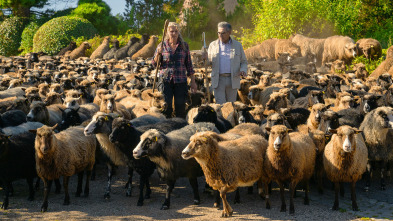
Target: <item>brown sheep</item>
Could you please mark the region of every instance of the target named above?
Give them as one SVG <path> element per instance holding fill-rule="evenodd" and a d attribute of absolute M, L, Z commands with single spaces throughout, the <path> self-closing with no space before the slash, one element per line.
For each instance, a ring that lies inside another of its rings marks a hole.
<path fill-rule="evenodd" d="M 256 122 L 261 123 L 265 118 L 263 114 L 264 113 L 264 109 L 262 105 L 256 105 L 251 108 L 253 108 L 250 112 L 250 113 L 253 117 Z"/>
<path fill-rule="evenodd" d="M 362 56 L 363 55 L 368 59 L 376 60 L 380 58 L 382 54 L 382 47 L 379 41 L 375 39 L 369 38 L 365 38 L 367 39 L 360 39 L 356 42 L 358 49 L 358 56 Z"/>
<path fill-rule="evenodd" d="M 56 92 L 49 92 L 46 97 L 44 101 L 45 105 L 50 106 L 48 105 L 56 104 L 60 104 L 64 103 L 62 101 L 62 95 Z"/>
<path fill-rule="evenodd" d="M 353 70 L 355 70 L 355 72 L 356 78 L 360 79 L 364 81 L 368 76 L 368 73 L 366 69 L 364 64 L 362 63 L 358 63 L 354 65 Z"/>
<path fill-rule="evenodd" d="M 63 105 L 59 104 L 55 104 L 48 106 L 46 106 L 44 102 L 38 101 L 36 101 L 30 105 L 30 110 L 26 117 L 27 121 L 33 121 L 40 122 L 46 125 L 53 126 L 57 124 L 60 124 L 62 120 L 62 113 L 60 109 L 64 109 L 65 108 Z"/>
<path fill-rule="evenodd" d="M 149 42 L 138 51 L 134 54 L 133 54 L 131 58 L 134 60 L 140 57 L 141 57 L 144 59 L 149 58 L 154 56 L 154 53 L 155 51 L 158 38 L 159 37 L 152 35 L 154 36 L 150 36 Z"/>
<path fill-rule="evenodd" d="M 322 61 L 322 65 L 326 64 L 325 63 L 337 60 L 341 60 L 345 62 L 346 65 L 349 65 L 356 55 L 356 45 L 354 41 L 350 37 L 344 36 L 339 36 L 335 35 L 337 36 L 332 36 L 327 38 L 324 44 L 324 48 Z"/>
<path fill-rule="evenodd" d="M 289 186 L 290 188 L 290 204 L 289 213 L 292 214 L 295 212 L 294 207 L 293 198 L 296 186 L 300 181 L 306 181 L 304 204 L 309 205 L 308 191 L 309 187 L 308 182 L 313 173 L 316 154 L 316 148 L 311 138 L 307 135 L 297 132 L 287 134 L 292 130 L 282 125 L 277 125 L 270 128 L 266 128 L 270 133 L 267 150 L 264 161 L 264 168 L 268 180 L 277 182 L 280 187 L 280 192 L 282 204 L 280 212 L 286 212 L 286 207 L 284 195 L 284 182 L 290 180 Z M 265 185 L 266 201 L 266 208 L 270 210 L 270 202 L 267 185 Z"/>
<path fill-rule="evenodd" d="M 240 87 L 238 91 L 238 97 L 242 103 L 244 103 L 246 105 L 250 105 L 251 103 L 249 99 L 248 98 L 249 88 L 251 85 L 251 81 L 246 79 L 242 79 L 240 82 Z"/>
<path fill-rule="evenodd" d="M 50 92 L 55 92 L 60 93 L 60 94 L 64 92 L 62 87 L 61 84 L 57 83 L 53 83 L 55 84 L 50 85 Z"/>
<path fill-rule="evenodd" d="M 299 46 L 302 56 L 304 57 L 312 55 L 316 56 L 317 62 L 317 66 L 321 66 L 322 59 L 323 55 L 324 45 L 326 39 L 321 39 L 309 38 L 305 36 L 298 34 L 296 34 L 291 38 L 292 42 Z"/>
<path fill-rule="evenodd" d="M 109 114 L 110 113 L 116 113 L 126 119 L 130 120 L 134 118 L 135 118 L 123 105 L 114 101 L 115 99 L 114 95 L 108 94 L 107 94 L 102 97 L 102 98 L 99 111 L 102 112 Z"/>
<path fill-rule="evenodd" d="M 94 136 L 81 136 L 83 133 L 83 127 L 72 127 L 59 133 L 55 134 L 54 130 L 57 126 L 57 124 L 53 127 L 49 127 L 45 125 L 37 130 L 33 130 L 32 132 L 36 132 L 35 148 L 36 156 L 36 168 L 38 176 L 44 181 L 44 200 L 41 209 L 42 213 L 47 211 L 49 190 L 48 185 L 48 181 L 58 179 L 63 176 L 65 196 L 63 205 L 69 205 L 70 201 L 68 186 L 70 176 L 78 173 L 78 185 L 76 194 L 77 198 L 82 193 L 82 182 L 84 170 L 87 171 L 86 185 L 84 191 L 84 196 L 89 196 L 89 183 L 91 174 L 95 161 L 96 140 Z"/>
<path fill-rule="evenodd" d="M 272 39 L 268 39 L 264 41 L 260 44 L 247 49 L 246 51 L 245 49 L 245 54 L 249 63 L 255 62 L 257 59 L 262 58 L 266 58 L 269 60 L 274 60 L 275 58 L 275 45 L 278 40 L 279 39 L 273 38 Z"/>
<path fill-rule="evenodd" d="M 93 102 L 94 103 L 98 105 L 101 105 L 101 101 L 103 96 L 110 93 L 107 89 L 98 89 L 97 91 L 96 89 L 95 96 Z"/>
<path fill-rule="evenodd" d="M 323 162 L 323 156 L 327 139 L 326 133 L 320 130 L 309 130 L 308 128 L 308 134 L 312 139 L 313 140 L 316 147 L 316 151 L 315 172 L 315 176 L 317 180 L 318 186 L 318 190 L 320 194 L 323 194 L 323 177 L 324 173 Z"/>
<path fill-rule="evenodd" d="M 46 97 L 50 90 L 49 87 L 50 89 L 50 85 L 46 83 L 42 83 L 38 85 L 39 92 L 38 92 L 41 97 L 44 98 Z"/>
<path fill-rule="evenodd" d="M 282 108 L 285 108 L 290 107 L 290 103 L 288 99 L 286 94 L 279 92 L 273 92 L 270 96 L 270 98 L 268 102 L 266 104 L 266 110 L 273 110 L 277 112 Z"/>
<path fill-rule="evenodd" d="M 253 135 L 247 136 L 231 141 L 222 141 L 218 134 L 211 132 L 199 132 L 192 136 L 188 145 L 182 152 L 182 157 L 185 159 L 195 158 L 200 165 L 205 175 L 206 181 L 212 188 L 219 191 L 223 202 L 223 208 L 222 217 L 228 217 L 232 216 L 233 211 L 226 199 L 226 193 L 235 191 L 238 187 L 245 186 L 252 186 L 256 181 L 260 182 L 264 179 L 263 160 L 263 156 L 266 151 L 267 146 L 267 142 L 261 135 Z"/>
<path fill-rule="evenodd" d="M 80 46 L 72 51 L 69 55 L 70 59 L 76 59 L 81 57 L 85 57 L 85 53 L 87 49 L 91 48 L 91 45 L 87 42 L 83 42 Z"/>
<path fill-rule="evenodd" d="M 278 39 L 275 45 L 275 58 L 277 61 L 281 53 L 289 53 L 289 54 L 291 58 L 300 57 L 301 55 L 301 50 L 299 46 L 287 39 Z"/>
<path fill-rule="evenodd" d="M 371 93 L 382 95 L 383 95 L 384 90 L 385 89 L 378 85 L 374 85 L 376 86 L 372 86 L 368 92 Z"/>
<path fill-rule="evenodd" d="M 352 207 L 353 211 L 358 211 L 358 206 L 356 200 L 356 194 L 355 185 L 357 181 L 361 179 L 362 175 L 366 170 L 368 154 L 366 145 L 360 133 L 361 131 L 349 126 L 344 125 L 335 130 L 330 130 L 330 132 L 334 133 L 330 142 L 326 146 L 324 151 L 323 160 L 324 168 L 327 176 L 335 185 L 335 200 L 332 210 L 338 210 L 339 208 L 338 194 L 340 189 L 340 182 L 351 182 L 351 191 Z"/>
<path fill-rule="evenodd" d="M 309 117 L 307 121 L 307 126 L 310 130 L 314 130 L 318 129 L 321 122 L 322 116 L 324 111 L 325 112 L 327 110 L 327 106 L 325 104 L 317 103 L 312 106 L 311 111 Z"/>
<path fill-rule="evenodd" d="M 103 57 L 109 50 L 110 37 L 109 36 L 105 36 L 107 37 L 104 37 L 102 44 L 96 48 L 96 50 L 91 54 L 90 59 L 102 59 Z"/>
<path fill-rule="evenodd" d="M 336 112 L 337 112 L 344 109 L 348 109 L 353 107 L 355 103 L 353 97 L 351 96 L 345 95 L 347 96 L 342 96 L 338 99 L 338 97 L 336 100 L 339 100 L 339 104 L 333 107 L 330 107 L 330 109 Z"/>

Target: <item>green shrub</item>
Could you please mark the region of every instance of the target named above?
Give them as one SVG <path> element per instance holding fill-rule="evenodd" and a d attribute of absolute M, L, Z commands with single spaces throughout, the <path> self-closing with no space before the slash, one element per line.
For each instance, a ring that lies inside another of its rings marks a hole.
<path fill-rule="evenodd" d="M 32 21 L 26 26 L 22 33 L 21 39 L 21 43 L 19 49 L 19 50 L 23 50 L 21 54 L 25 54 L 33 51 L 33 38 L 35 33 L 36 33 L 40 26 L 36 21 Z"/>
<path fill-rule="evenodd" d="M 52 55 L 57 53 L 63 48 L 69 44 L 71 40 L 80 37 L 84 36 L 87 38 L 91 38 L 97 34 L 97 31 L 91 23 L 85 19 L 74 17 L 63 16 L 50 20 L 40 27 L 34 36 L 33 45 L 33 51 L 37 52 L 41 51 Z"/>
<path fill-rule="evenodd" d="M 0 24 L 0 55 L 9 56 L 18 54 L 18 49 L 19 47 L 24 26 L 25 25 L 24 20 L 18 17 L 12 17 L 7 19 Z"/>
<path fill-rule="evenodd" d="M 97 48 L 102 42 L 104 38 L 105 37 L 97 36 L 93 37 L 95 38 L 87 39 L 87 38 L 82 36 L 74 40 L 78 46 L 81 44 L 85 41 L 89 42 L 91 46 L 91 48 L 86 50 L 85 56 L 90 56 Z M 124 35 L 110 35 L 111 39 L 117 39 L 119 42 L 119 47 L 121 47 L 125 46 L 131 37 L 136 37 L 141 38 L 141 35 L 137 34 L 134 34 L 128 33 Z M 111 43 L 110 46 L 111 47 L 112 47 Z"/>
<path fill-rule="evenodd" d="M 352 63 L 348 69 L 353 69 L 354 64 L 361 63 L 362 63 L 366 66 L 365 67 L 369 74 L 371 74 L 384 60 L 384 59 L 386 56 L 387 49 L 383 49 L 382 52 L 382 57 L 377 60 L 372 60 L 368 59 L 363 56 L 357 57 L 352 61 Z"/>

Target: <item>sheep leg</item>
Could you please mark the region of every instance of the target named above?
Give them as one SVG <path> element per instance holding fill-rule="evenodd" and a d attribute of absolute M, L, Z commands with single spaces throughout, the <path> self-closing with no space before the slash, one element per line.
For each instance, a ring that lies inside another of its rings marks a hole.
<path fill-rule="evenodd" d="M 5 181 L 3 180 L 4 185 L 5 183 L 5 197 L 2 205 L 1 208 L 5 210 L 8 209 L 9 202 L 9 198 L 10 190 L 11 182 Z"/>
<path fill-rule="evenodd" d="M 151 192 L 152 192 L 151 190 L 149 181 L 149 177 L 146 177 L 145 186 L 146 186 L 146 190 L 145 199 L 150 199 Z"/>
<path fill-rule="evenodd" d="M 290 205 L 289 212 L 290 214 L 294 214 L 295 210 L 294 209 L 294 201 L 293 203 L 294 194 L 296 191 L 296 184 L 298 184 L 294 181 L 293 180 L 290 184 Z M 307 199 L 308 201 L 308 197 L 307 195 Z"/>
<path fill-rule="evenodd" d="M 380 173 L 381 177 L 381 182 L 380 180 L 381 184 L 381 190 L 385 190 L 385 177 L 384 179 L 386 165 L 385 161 L 382 161 L 381 164 L 381 175 Z"/>
<path fill-rule="evenodd" d="M 92 170 L 91 180 L 94 181 L 96 178 L 96 166 L 97 162 L 95 162 Z"/>
<path fill-rule="evenodd" d="M 234 204 L 239 203 L 240 203 L 240 191 L 238 187 L 235 192 Z"/>
<path fill-rule="evenodd" d="M 35 184 L 35 190 L 39 190 L 40 182 L 40 178 L 38 177 Z"/>
<path fill-rule="evenodd" d="M 27 182 L 29 187 L 29 196 L 27 200 L 29 201 L 33 201 L 34 200 L 35 190 L 34 192 L 33 182 L 33 178 L 27 178 Z"/>
<path fill-rule="evenodd" d="M 340 182 L 340 196 L 343 197 L 344 197 L 345 193 L 344 184 L 343 182 Z"/>
<path fill-rule="evenodd" d="M 108 171 L 107 180 L 108 178 L 107 183 L 107 185 L 106 190 L 104 196 L 105 199 L 109 199 L 110 198 L 111 186 L 111 181 L 113 174 L 113 168 L 111 164 L 109 163 L 107 163 L 107 170 L 108 168 L 107 173 Z"/>
<path fill-rule="evenodd" d="M 50 184 L 48 184 L 52 182 L 50 180 L 48 183 L 48 180 L 44 178 L 42 178 L 44 185 L 44 198 L 43 203 L 41 207 L 41 212 L 46 212 L 48 207 L 48 197 L 50 188 Z"/>
<path fill-rule="evenodd" d="M 356 182 L 352 182 L 351 185 L 351 194 L 352 206 L 352 210 L 355 211 L 359 211 L 358 206 L 356 200 L 356 190 L 355 188 Z"/>
<path fill-rule="evenodd" d="M 284 187 L 282 182 L 278 182 L 278 183 L 280 190 L 280 195 L 282 204 L 281 207 L 280 212 L 286 212 L 286 206 L 284 192 Z"/>
<path fill-rule="evenodd" d="M 70 198 L 68 188 L 69 180 L 69 176 L 64 176 L 63 179 L 63 184 L 65 193 L 65 197 L 64 200 L 63 205 L 69 205 L 70 203 Z"/>
<path fill-rule="evenodd" d="M 316 165 L 318 165 L 316 176 L 317 176 L 318 188 L 318 190 L 319 194 L 323 194 L 324 193 L 323 186 L 323 169 L 321 165 L 320 166 L 318 162 Z"/>
<path fill-rule="evenodd" d="M 264 188 L 263 183 L 261 179 L 257 181 L 258 193 L 259 196 L 263 199 L 265 199 L 265 195 L 263 194 L 265 194 L 263 188 L 263 186 Z"/>
<path fill-rule="evenodd" d="M 126 196 L 130 197 L 132 194 L 132 183 L 133 169 L 132 167 L 128 167 L 128 180 L 126 186 L 127 190 L 126 192 Z M 143 186 L 142 187 L 143 189 Z"/>
<path fill-rule="evenodd" d="M 249 186 L 251 187 L 248 187 L 248 192 L 246 193 L 250 194 L 253 194 L 253 186 Z"/>
<path fill-rule="evenodd" d="M 365 175 L 366 185 L 364 188 L 364 191 L 367 191 L 365 192 L 369 191 L 371 179 L 371 165 L 369 161 L 367 163 Z"/>
<path fill-rule="evenodd" d="M 198 188 L 198 182 L 196 177 L 192 177 L 194 178 L 189 178 L 190 185 L 192 186 L 194 198 L 194 205 L 199 205 L 200 203 L 200 198 Z"/>
<path fill-rule="evenodd" d="M 77 191 L 75 195 L 75 197 L 80 197 L 82 191 L 83 175 L 83 171 L 79 173 L 78 174 L 78 178 Z"/>
<path fill-rule="evenodd" d="M 171 193 L 174 188 L 175 184 L 175 181 L 171 180 L 169 180 L 167 181 L 166 192 L 166 197 L 164 202 L 161 208 L 161 210 L 165 210 L 169 209 L 170 205 L 170 197 Z"/>
<path fill-rule="evenodd" d="M 11 181 L 9 188 L 9 195 L 11 198 L 14 194 L 14 189 Z"/>
<path fill-rule="evenodd" d="M 215 202 L 213 206 L 215 208 L 219 208 L 220 204 L 220 194 L 218 190 L 216 190 L 215 192 L 214 190 Z"/>
<path fill-rule="evenodd" d="M 145 177 L 141 175 L 140 178 L 139 190 L 140 190 L 139 194 L 139 198 L 137 204 L 137 206 L 143 206 L 144 197 L 143 196 L 143 191 L 145 184 L 146 179 Z"/>
<path fill-rule="evenodd" d="M 271 207 L 269 192 L 269 183 L 272 183 L 270 182 L 266 182 L 264 183 L 265 191 L 265 195 L 266 209 L 270 209 Z"/>
<path fill-rule="evenodd" d="M 61 189 L 61 185 L 59 179 L 56 179 L 54 180 L 55 184 L 55 193 L 58 194 L 59 194 Z"/>
<path fill-rule="evenodd" d="M 309 205 L 309 198 L 308 194 L 309 190 L 309 180 L 307 180 L 305 186 L 305 192 L 304 205 Z"/>
<path fill-rule="evenodd" d="M 222 199 L 223 203 L 223 208 L 222 217 L 231 217 L 233 213 L 233 210 L 229 204 L 226 198 L 226 192 L 227 192 L 226 188 L 224 188 L 220 190 L 220 195 Z"/>
<path fill-rule="evenodd" d="M 87 170 L 86 173 L 86 181 L 84 191 L 84 195 L 82 196 L 87 197 L 89 196 L 89 183 L 91 179 L 92 171 L 93 170 Z"/>
<path fill-rule="evenodd" d="M 337 210 L 339 209 L 339 205 L 338 196 L 340 187 L 339 182 L 335 182 L 334 184 L 335 186 L 335 199 L 334 204 L 332 210 Z"/>

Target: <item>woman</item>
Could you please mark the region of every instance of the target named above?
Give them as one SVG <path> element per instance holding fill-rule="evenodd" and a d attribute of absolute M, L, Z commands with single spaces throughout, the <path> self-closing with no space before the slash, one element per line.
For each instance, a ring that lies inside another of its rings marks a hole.
<path fill-rule="evenodd" d="M 159 59 L 161 59 L 161 66 L 159 72 L 159 79 L 158 88 L 164 95 L 165 101 L 167 104 L 164 114 L 168 118 L 172 117 L 172 100 L 174 97 L 175 115 L 177 117 L 185 118 L 186 115 L 185 108 L 186 97 L 188 93 L 187 82 L 187 77 L 189 77 L 191 81 L 190 87 L 193 94 L 197 88 L 195 80 L 188 43 L 184 42 L 179 31 L 179 27 L 177 23 L 173 22 L 169 22 L 167 30 L 167 33 L 164 39 L 162 50 L 161 49 L 161 43 L 157 48 L 152 62 L 155 67 Z"/>

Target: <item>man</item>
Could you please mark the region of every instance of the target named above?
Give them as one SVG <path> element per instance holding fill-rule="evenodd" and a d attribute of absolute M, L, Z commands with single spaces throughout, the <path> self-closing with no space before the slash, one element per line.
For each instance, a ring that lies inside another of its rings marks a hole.
<path fill-rule="evenodd" d="M 226 22 L 220 22 L 218 25 L 218 39 L 214 41 L 209 45 L 208 52 L 208 58 L 212 65 L 211 82 L 216 103 L 221 104 L 228 102 L 235 102 L 237 97 L 237 91 L 240 87 L 240 78 L 241 76 L 245 77 L 247 70 L 247 60 L 241 43 L 235 40 L 230 37 L 232 28 L 230 24 Z"/>

